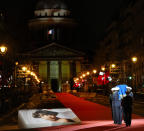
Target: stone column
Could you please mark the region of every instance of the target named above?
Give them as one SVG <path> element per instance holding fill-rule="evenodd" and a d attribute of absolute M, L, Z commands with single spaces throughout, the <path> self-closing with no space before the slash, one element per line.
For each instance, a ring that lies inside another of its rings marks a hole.
<path fill-rule="evenodd" d="M 72 62 L 72 66 L 73 70 L 72 68 L 73 73 L 73 77 L 77 76 L 76 75 L 76 61 L 74 61 Z"/>
<path fill-rule="evenodd" d="M 70 80 L 73 76 L 73 73 L 72 68 L 73 70 L 72 65 L 72 61 L 69 61 L 70 67 Z"/>
<path fill-rule="evenodd" d="M 81 62 L 80 61 L 76 61 L 76 74 L 77 76 L 79 72 L 80 74 L 81 70 Z"/>
<path fill-rule="evenodd" d="M 59 90 L 61 93 L 62 80 L 62 73 L 61 66 L 62 62 L 60 61 L 58 61 L 59 67 Z"/>
<path fill-rule="evenodd" d="M 72 78 L 76 76 L 76 62 L 74 61 L 70 61 L 70 78 Z"/>
<path fill-rule="evenodd" d="M 49 87 L 50 89 L 51 87 L 50 74 L 50 61 L 47 61 L 47 80 Z"/>

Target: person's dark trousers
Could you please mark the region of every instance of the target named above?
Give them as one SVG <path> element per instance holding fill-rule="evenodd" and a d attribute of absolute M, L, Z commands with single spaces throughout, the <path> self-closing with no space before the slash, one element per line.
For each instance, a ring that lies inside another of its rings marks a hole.
<path fill-rule="evenodd" d="M 131 121 L 132 109 L 132 97 L 128 95 L 125 97 L 124 97 L 122 101 L 123 113 L 124 120 L 126 124 L 126 126 L 130 126 L 131 125 Z"/>
<path fill-rule="evenodd" d="M 124 116 L 124 120 L 126 124 L 126 126 L 130 126 L 131 124 L 131 120 L 132 112 L 132 108 L 124 108 L 123 111 Z"/>
<path fill-rule="evenodd" d="M 122 107 L 122 112 L 124 121 L 126 124 L 126 120 L 124 107 Z"/>

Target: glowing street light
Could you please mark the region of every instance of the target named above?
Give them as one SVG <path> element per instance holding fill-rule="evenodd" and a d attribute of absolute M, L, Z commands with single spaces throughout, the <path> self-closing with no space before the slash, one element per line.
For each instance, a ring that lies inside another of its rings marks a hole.
<path fill-rule="evenodd" d="M 80 78 L 76 78 L 77 82 L 79 79 Z"/>
<path fill-rule="evenodd" d="M 4 55 L 7 51 L 7 47 L 5 46 L 0 46 L 0 54 Z"/>
<path fill-rule="evenodd" d="M 90 75 L 90 72 L 85 73 L 88 75 Z"/>
<path fill-rule="evenodd" d="M 87 75 L 84 74 L 81 76 L 85 77 Z"/>
<path fill-rule="evenodd" d="M 27 73 L 30 74 L 30 70 L 27 70 Z"/>
<path fill-rule="evenodd" d="M 80 76 L 81 79 L 84 77 Z"/>
<path fill-rule="evenodd" d="M 131 58 L 132 62 L 134 63 L 133 70 L 133 77 L 134 77 L 133 81 L 134 91 L 136 95 L 136 89 L 137 91 L 136 86 L 136 67 L 135 63 L 137 62 L 137 57 L 135 56 Z"/>
<path fill-rule="evenodd" d="M 104 71 L 105 71 L 105 67 L 102 67 L 101 70 Z"/>
<path fill-rule="evenodd" d="M 5 55 L 7 51 L 7 47 L 5 46 L 0 46 L 0 53 L 3 57 L 3 55 Z M 4 84 L 3 79 L 5 74 L 5 70 L 4 65 L 5 64 L 2 64 L 2 76 L 1 75 L 2 79 L 2 87 L 4 87 Z M 4 62 L 4 58 L 2 57 L 2 63 L 5 63 Z"/>
<path fill-rule="evenodd" d="M 117 66 L 115 64 L 111 64 L 111 67 L 114 68 Z"/>
<path fill-rule="evenodd" d="M 136 58 L 135 56 L 131 58 L 132 62 L 135 63 L 137 62 L 137 56 Z"/>
<path fill-rule="evenodd" d="M 23 66 L 25 67 L 22 67 L 22 70 L 25 71 L 27 70 L 27 67 Z"/>
<path fill-rule="evenodd" d="M 33 72 L 29 73 L 33 76 L 37 75 Z"/>
<path fill-rule="evenodd" d="M 93 73 L 96 74 L 97 70 L 96 71 L 94 68 Z"/>
<path fill-rule="evenodd" d="M 16 62 L 15 61 L 15 65 L 18 65 L 20 63 Z"/>

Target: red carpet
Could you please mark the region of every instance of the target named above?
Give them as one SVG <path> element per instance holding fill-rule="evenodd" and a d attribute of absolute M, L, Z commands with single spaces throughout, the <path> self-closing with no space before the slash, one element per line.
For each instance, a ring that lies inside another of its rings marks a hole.
<path fill-rule="evenodd" d="M 60 102 L 64 104 L 66 108 L 71 108 L 75 114 L 79 117 L 82 122 L 80 125 L 71 125 L 54 127 L 42 128 L 36 129 L 36 131 L 49 131 L 47 130 L 54 131 L 136 131 L 134 130 L 140 131 L 144 130 L 144 118 L 133 114 L 132 118 L 132 123 L 131 127 L 126 127 L 124 123 L 124 121 L 122 125 L 117 125 L 113 124 L 112 118 L 111 115 L 111 111 L 109 107 L 102 106 L 102 105 L 90 102 L 77 97 L 67 93 L 56 93 L 56 95 Z"/>
<path fill-rule="evenodd" d="M 76 115 L 80 118 L 80 120 L 84 121 L 87 120 L 87 121 L 92 120 L 109 120 L 113 119 L 111 117 L 111 112 L 110 108 L 108 108 L 104 106 L 94 103 L 84 100 L 80 98 L 67 93 L 58 93 L 56 94 L 60 102 L 64 104 L 67 108 L 71 108 Z"/>
<path fill-rule="evenodd" d="M 75 113 L 82 121 L 87 120 L 112 120 L 111 111 L 111 109 L 105 106 L 102 106 L 102 105 L 87 101 L 80 98 L 67 93 L 56 93 L 56 95 L 61 103 L 63 103 L 67 108 L 71 108 Z M 135 115 L 133 115 L 133 118 L 140 118 L 139 116 Z"/>

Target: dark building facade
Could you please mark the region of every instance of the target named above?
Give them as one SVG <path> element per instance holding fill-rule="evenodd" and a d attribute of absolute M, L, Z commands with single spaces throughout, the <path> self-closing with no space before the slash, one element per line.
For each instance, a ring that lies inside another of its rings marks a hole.
<path fill-rule="evenodd" d="M 29 21 L 28 26 L 29 24 L 30 40 L 29 51 L 19 55 L 18 60 L 19 61 L 21 66 L 26 66 L 29 70 L 33 70 L 37 75 L 41 81 L 43 81 L 49 85 L 54 91 L 62 91 L 62 88 L 65 83 L 70 81 L 74 77 L 78 75 L 84 68 L 85 58 L 86 54 L 80 51 L 71 48 L 73 45 L 73 47 L 77 45 L 75 39 L 77 23 L 72 19 L 71 14 L 71 13 L 65 3 L 60 0 L 39 0 L 37 4 L 36 3 L 36 8 L 34 12 L 34 18 L 30 20 Z"/>
<path fill-rule="evenodd" d="M 97 52 L 97 56 L 95 60 L 95 62 L 97 62 L 106 65 L 108 65 L 111 71 L 111 64 L 116 64 L 117 66 L 114 70 L 113 68 L 111 73 L 112 73 L 116 79 L 116 80 L 123 79 L 124 82 L 128 82 L 133 88 L 137 87 L 141 88 L 144 82 L 144 75 L 143 77 L 144 69 L 144 52 L 143 54 L 144 46 L 144 24 L 143 26 L 144 19 L 143 15 L 144 11 L 143 6 L 144 8 L 144 1 L 142 0 L 131 0 L 125 7 L 121 9 L 119 17 L 114 21 L 112 23 L 107 29 L 106 31 L 106 35 L 103 41 L 101 41 L 101 49 Z M 136 63 L 133 63 L 131 59 L 135 55 L 138 59 Z M 128 79 L 130 78 L 130 75 L 132 79 Z"/>

